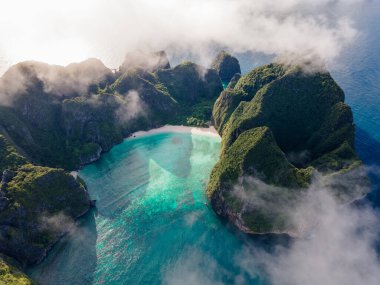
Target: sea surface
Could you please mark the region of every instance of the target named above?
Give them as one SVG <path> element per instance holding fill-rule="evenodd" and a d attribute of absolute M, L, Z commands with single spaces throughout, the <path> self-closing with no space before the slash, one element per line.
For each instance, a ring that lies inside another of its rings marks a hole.
<path fill-rule="evenodd" d="M 100 160 L 84 168 L 80 174 L 87 184 L 92 198 L 97 200 L 97 208 L 80 220 L 76 228 L 57 245 L 42 264 L 31 270 L 29 274 L 42 284 L 79 284 L 183 284 L 184 275 L 189 284 L 205 284 L 216 281 L 227 284 L 243 281 L 252 284 L 265 284 L 255 273 L 242 271 L 241 266 L 235 262 L 237 256 L 246 252 L 248 247 L 261 242 L 265 244 L 267 238 L 253 241 L 247 236 L 238 232 L 216 216 L 207 201 L 204 189 L 211 171 L 219 156 L 220 138 L 213 136 L 188 133 L 162 133 L 128 139 L 102 156 Z"/>
<path fill-rule="evenodd" d="M 43 285 L 48 284 L 56 285 L 65 284 L 75 285 L 98 284 L 269 284 L 255 261 L 255 248 L 264 248 L 270 252 L 275 245 L 288 243 L 287 238 L 271 237 L 250 237 L 237 231 L 227 223 L 216 216 L 208 204 L 203 191 L 212 168 L 218 158 L 221 141 L 216 137 L 186 133 L 163 133 L 125 140 L 100 159 L 79 172 L 86 182 L 92 198 L 97 200 L 97 208 L 78 221 L 77 225 L 52 251 L 42 264 L 29 270 L 30 274 Z M 377 209 L 380 204 L 378 169 L 380 163 L 380 1 L 368 1 L 355 15 L 360 36 L 352 47 L 344 51 L 334 64 L 329 67 L 333 76 L 345 92 L 347 102 L 352 108 L 357 129 L 356 138 L 357 151 L 367 166 L 371 166 L 372 191 L 367 200 Z M 247 59 L 241 56 L 242 70 L 247 71 L 255 65 L 266 63 L 268 57 Z"/>

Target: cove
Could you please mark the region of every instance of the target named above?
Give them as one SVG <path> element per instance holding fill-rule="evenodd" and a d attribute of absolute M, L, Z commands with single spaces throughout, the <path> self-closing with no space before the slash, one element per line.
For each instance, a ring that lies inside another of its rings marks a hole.
<path fill-rule="evenodd" d="M 169 132 L 149 135 L 128 139 L 102 156 L 100 160 L 81 169 L 80 175 L 86 182 L 92 199 L 97 199 L 97 207 L 77 222 L 77 226 L 55 246 L 43 263 L 29 270 L 32 277 L 42 284 L 176 284 L 238 283 L 251 284 L 267 284 L 251 263 L 255 256 L 248 253 L 255 248 L 271 244 L 270 237 L 252 238 L 239 232 L 227 223 L 219 219 L 207 203 L 204 190 L 211 171 L 219 156 L 220 138 L 202 134 Z M 249 266 L 245 265 L 245 260 L 250 260 Z"/>

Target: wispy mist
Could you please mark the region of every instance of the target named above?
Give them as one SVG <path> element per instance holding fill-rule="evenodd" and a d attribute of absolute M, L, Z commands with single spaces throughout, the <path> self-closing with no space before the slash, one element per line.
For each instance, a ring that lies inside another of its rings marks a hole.
<path fill-rule="evenodd" d="M 280 248 L 273 254 L 257 253 L 256 258 L 263 266 L 273 284 L 280 285 L 299 285 L 303 284 L 316 285 L 323 284 L 328 285 L 361 284 L 376 285 L 380 279 L 380 263 L 375 248 L 375 243 L 379 233 L 379 215 L 370 208 L 360 209 L 349 206 L 343 207 L 336 203 L 335 199 L 325 190 L 310 192 L 306 200 L 295 209 L 293 214 L 296 219 L 308 228 L 308 235 L 296 240 L 290 248 Z"/>
<path fill-rule="evenodd" d="M 235 254 L 233 263 L 239 274 L 234 276 L 234 284 L 247 284 L 247 280 L 259 278 L 265 280 L 274 285 L 321 285 L 365 284 L 372 285 L 378 284 L 380 277 L 380 262 L 376 247 L 378 245 L 380 217 L 378 212 L 369 206 L 350 204 L 342 204 L 340 200 L 336 198 L 330 183 L 326 183 L 321 176 L 317 176 L 309 188 L 296 200 L 284 200 L 282 205 L 266 204 L 264 191 L 271 196 L 287 189 L 268 185 L 255 178 L 245 178 L 245 185 L 249 184 L 256 189 L 260 188 L 261 194 L 244 194 L 241 188 L 237 186 L 234 190 L 236 195 L 243 195 L 246 200 L 270 208 L 284 211 L 291 223 L 297 226 L 297 238 L 293 238 L 291 242 L 286 245 L 275 244 L 271 250 L 246 242 L 241 251 Z M 204 252 L 200 252 L 193 248 L 183 254 L 177 261 L 172 269 L 163 276 L 167 284 L 174 284 L 184 276 L 190 276 L 193 284 L 220 284 L 223 276 L 229 275 L 224 268 L 216 264 L 214 260 Z M 366 169 L 377 176 L 379 170 L 373 169 Z M 364 187 L 353 183 L 352 188 Z M 341 178 L 341 183 L 345 183 L 346 178 Z M 368 188 L 361 191 L 366 192 Z"/>
<path fill-rule="evenodd" d="M 141 99 L 138 92 L 135 90 L 131 90 L 125 95 L 124 103 L 119 105 L 119 107 L 116 111 L 116 116 L 119 121 L 119 122 L 124 123 L 128 122 L 130 119 L 134 119 L 143 116 L 145 116 L 148 108 L 146 104 Z"/>
<path fill-rule="evenodd" d="M 56 214 L 50 214 L 46 213 L 42 214 L 39 220 L 40 223 L 42 228 L 48 230 L 52 232 L 61 234 L 68 231 L 74 224 L 74 220 L 70 217 L 62 212 L 60 212 Z"/>
<path fill-rule="evenodd" d="M 106 79 L 107 75 L 111 75 L 111 70 L 105 67 L 101 61 L 94 59 L 89 59 L 78 63 L 72 63 L 65 67 L 57 65 L 50 65 L 43 63 L 32 61 L 24 62 L 14 66 L 7 71 L 0 79 L 0 105 L 9 105 L 19 96 L 24 94 L 29 87 L 36 88 L 42 83 L 41 87 L 43 92 L 49 93 L 58 96 L 83 95 L 88 94 L 90 85 L 99 83 Z"/>
<path fill-rule="evenodd" d="M 14 0 L 3 3 L 0 13 L 0 54 L 4 65 L 30 59 L 38 60 L 56 64 L 67 64 L 74 61 L 79 61 L 89 57 L 98 57 L 111 67 L 118 67 L 122 61 L 126 52 L 138 49 L 147 50 L 167 50 L 170 56 L 180 56 L 184 54 L 193 54 L 203 63 L 209 62 L 210 58 L 215 55 L 215 47 L 225 48 L 232 52 L 257 52 L 284 57 L 303 57 L 307 59 L 321 58 L 325 61 L 331 61 L 348 45 L 353 41 L 358 33 L 351 15 L 366 0 L 274 0 L 270 1 L 260 0 L 255 1 L 243 0 L 168 0 L 164 1 L 144 0 L 135 1 L 131 0 L 123 1 L 89 0 L 78 1 L 70 0 L 61 2 L 42 0 L 31 1 L 21 0 Z"/>

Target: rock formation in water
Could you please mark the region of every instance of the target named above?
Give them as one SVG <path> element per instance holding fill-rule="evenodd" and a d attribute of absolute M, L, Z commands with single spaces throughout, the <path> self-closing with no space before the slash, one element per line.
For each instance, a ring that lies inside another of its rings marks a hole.
<path fill-rule="evenodd" d="M 359 169 L 361 163 L 354 150 L 354 127 L 351 109 L 344 102 L 344 93 L 327 72 L 306 73 L 299 66 L 287 66 L 280 64 L 270 64 L 255 69 L 243 76 L 235 83 L 221 93 L 214 106 L 213 115 L 215 126 L 222 138 L 222 148 L 220 160 L 213 169 L 207 191 L 213 207 L 218 214 L 228 218 L 242 230 L 253 233 L 289 232 L 294 228 L 287 218 L 287 209 L 311 183 L 312 175 L 318 171 L 323 177 L 324 185 L 334 185 L 334 195 L 342 202 L 348 202 L 364 195 L 365 187 L 347 187 L 348 184 L 355 185 L 361 184 L 367 187 L 368 179 Z M 277 191 L 263 190 L 269 188 L 259 186 L 270 185 L 277 187 Z M 350 182 L 344 185 L 338 181 Z"/>
<path fill-rule="evenodd" d="M 215 69 L 223 82 L 227 83 L 233 78 L 235 74 L 240 74 L 241 72 L 239 61 L 228 53 L 224 51 L 221 51 L 216 57 L 213 61 L 211 65 L 211 68 Z"/>

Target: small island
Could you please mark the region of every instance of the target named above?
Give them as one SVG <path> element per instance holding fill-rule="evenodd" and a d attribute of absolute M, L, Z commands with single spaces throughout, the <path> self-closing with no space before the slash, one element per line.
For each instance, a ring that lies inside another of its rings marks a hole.
<path fill-rule="evenodd" d="M 351 108 L 344 103 L 344 93 L 326 70 L 311 73 L 304 71 L 303 66 L 274 63 L 256 68 L 229 86 L 219 97 L 214 105 L 213 114 L 215 126 L 222 138 L 222 151 L 220 160 L 213 169 L 207 190 L 207 194 L 215 211 L 220 215 L 227 218 L 245 232 L 258 234 L 269 233 L 286 233 L 291 234 L 297 231 L 297 225 L 292 224 L 288 216 L 289 211 L 310 185 L 315 175 L 323 176 L 323 185 L 331 187 L 334 196 L 342 203 L 347 203 L 364 196 L 369 187 L 358 187 L 356 191 L 339 181 L 347 179 L 354 185 L 368 186 L 368 179 L 360 168 L 362 164 L 354 151 L 354 140 L 355 130 Z"/>

